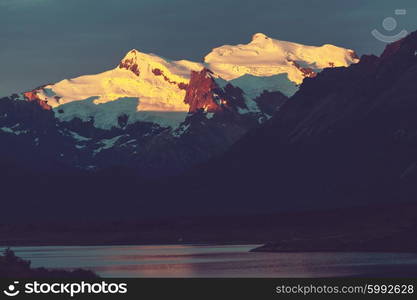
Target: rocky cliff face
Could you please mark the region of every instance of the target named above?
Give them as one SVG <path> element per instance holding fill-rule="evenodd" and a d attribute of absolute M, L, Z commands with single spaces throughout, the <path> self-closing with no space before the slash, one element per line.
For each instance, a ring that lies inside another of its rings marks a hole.
<path fill-rule="evenodd" d="M 191 77 L 189 85 L 186 91 L 184 102 L 190 105 L 189 113 L 193 113 L 202 110 L 209 112 L 215 112 L 221 110 L 221 105 L 224 105 L 226 101 L 225 99 L 220 99 L 219 95 L 216 94 L 216 90 L 219 90 L 219 88 L 212 77 L 212 73 L 209 69 L 205 69 L 200 72 L 195 72 L 194 70 L 191 74 Z"/>
<path fill-rule="evenodd" d="M 52 110 L 52 107 L 46 103 L 48 102 L 46 101 L 41 99 L 39 95 L 38 94 L 38 90 L 39 90 L 43 87 L 41 87 L 32 91 L 26 92 L 23 95 L 26 100 L 30 102 L 34 102 L 35 103 L 43 109 L 46 110 Z"/>
<path fill-rule="evenodd" d="M 184 101 L 185 103 L 190 105 L 189 113 L 193 113 L 202 110 L 211 113 L 213 113 L 230 109 L 237 111 L 239 109 L 249 109 L 245 102 L 244 95 L 242 90 L 228 83 L 222 89 L 217 82 L 211 70 L 204 69 L 199 72 L 192 71 L 190 82 L 186 90 L 186 95 Z"/>

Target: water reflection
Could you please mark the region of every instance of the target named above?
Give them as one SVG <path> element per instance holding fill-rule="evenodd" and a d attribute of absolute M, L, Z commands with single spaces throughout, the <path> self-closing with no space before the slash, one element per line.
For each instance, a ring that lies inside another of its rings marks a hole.
<path fill-rule="evenodd" d="M 93 270 L 103 277 L 333 277 L 356 276 L 379 276 L 390 275 L 407 276 L 417 271 L 417 254 L 367 253 L 252 253 L 248 251 L 258 245 L 227 245 L 223 246 L 209 245 L 155 245 L 153 246 L 106 246 L 84 247 L 19 247 L 13 248 L 17 255 L 31 260 L 34 267 L 60 268 L 85 268 Z"/>

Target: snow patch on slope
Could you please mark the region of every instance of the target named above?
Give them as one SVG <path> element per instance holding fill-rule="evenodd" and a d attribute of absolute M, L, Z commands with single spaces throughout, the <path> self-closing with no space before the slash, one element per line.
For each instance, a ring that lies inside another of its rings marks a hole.
<path fill-rule="evenodd" d="M 291 97 L 298 90 L 298 86 L 293 82 L 289 80 L 287 74 L 282 74 L 265 77 L 256 76 L 248 74 L 242 76 L 232 80 L 230 82 L 232 85 L 240 87 L 249 98 L 254 99 L 263 93 L 265 90 L 270 91 L 278 91 L 282 92 L 285 96 Z"/>
<path fill-rule="evenodd" d="M 94 155 L 104 150 L 112 148 L 118 141 L 119 139 L 123 137 L 123 135 L 121 135 L 108 139 L 104 139 L 99 142 L 100 147 L 93 151 Z"/>
<path fill-rule="evenodd" d="M 26 134 L 30 132 L 27 130 L 20 130 L 18 129 L 20 125 L 19 123 L 11 127 L 7 127 L 7 126 L 0 127 L 0 131 L 3 131 L 1 132 L 17 135 Z"/>
<path fill-rule="evenodd" d="M 162 127 L 177 127 L 180 123 L 184 121 L 188 111 L 147 111 L 138 110 L 141 104 L 141 100 L 137 98 L 122 97 L 109 102 L 101 103 L 95 101 L 99 98 L 96 96 L 84 100 L 71 102 L 60 106 L 54 109 L 56 117 L 62 121 L 70 121 L 75 118 L 77 118 L 85 122 L 93 121 L 95 128 L 110 129 L 113 127 L 119 127 L 119 116 L 128 116 L 127 124 L 137 123 L 138 121 L 156 123 Z"/>

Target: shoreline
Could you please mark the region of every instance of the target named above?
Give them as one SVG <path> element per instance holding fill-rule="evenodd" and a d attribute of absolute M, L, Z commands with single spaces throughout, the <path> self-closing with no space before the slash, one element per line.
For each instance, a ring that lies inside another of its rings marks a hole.
<path fill-rule="evenodd" d="M 253 252 L 316 252 L 320 251 L 347 252 L 359 251 L 396 252 L 417 252 L 417 242 L 413 238 L 417 229 L 417 203 L 403 203 L 394 205 L 343 209 L 324 211 L 273 214 L 265 215 L 209 217 L 201 218 L 189 217 L 161 220 L 116 221 L 55 223 L 35 224 L 0 224 L 0 247 L 39 247 L 124 246 L 181 245 L 254 245 Z"/>
<path fill-rule="evenodd" d="M 223 246 L 254 246 L 247 252 L 252 253 L 269 253 L 273 254 L 282 253 L 356 253 L 380 253 L 417 254 L 417 249 L 396 249 L 384 248 L 366 249 L 362 248 L 340 249 L 333 248 L 309 249 L 297 249 L 293 248 L 281 249 L 274 249 L 267 243 L 234 242 L 200 242 L 196 243 L 190 242 L 188 243 L 145 243 L 141 244 L 135 243 L 124 243 L 120 244 L 114 243 L 102 244 L 42 244 L 16 245 L 10 246 L 11 249 L 28 248 L 37 248 L 60 247 L 76 248 L 81 247 L 122 247 L 165 246 L 199 246 L 197 247 L 206 246 L 210 247 Z M 0 251 L 9 247 L 0 244 L 0 245 Z"/>
<path fill-rule="evenodd" d="M 12 248 L 19 248 L 42 247 L 99 247 L 118 246 L 122 247 L 137 246 L 164 246 L 169 245 L 176 246 L 229 246 L 244 246 L 248 245 L 261 247 L 264 243 L 260 242 L 240 241 L 233 241 L 227 242 L 221 241 L 217 242 L 213 241 L 207 242 L 167 242 L 145 243 L 131 243 L 127 242 L 121 243 L 69 243 L 65 242 L 61 243 L 47 243 L 47 242 L 16 244 L 15 243 L 9 244 L 0 242 L 0 249 L 9 247 Z"/>

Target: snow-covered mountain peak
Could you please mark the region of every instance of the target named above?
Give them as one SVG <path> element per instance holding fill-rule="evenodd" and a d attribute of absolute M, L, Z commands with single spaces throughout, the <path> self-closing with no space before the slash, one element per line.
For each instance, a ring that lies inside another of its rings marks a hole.
<path fill-rule="evenodd" d="M 188 112 L 192 111 L 191 103 L 199 103 L 188 89 L 192 73 L 195 77 L 192 90 L 198 94 L 203 90 L 224 88 L 228 83 L 243 90 L 245 99 L 252 101 L 247 106 L 253 108 L 249 111 L 257 111 L 256 105 L 249 105 L 265 91 L 279 91 L 287 96 L 291 96 L 298 90 L 298 86 L 305 77 L 313 77 L 322 69 L 328 67 L 347 66 L 357 61 L 353 51 L 330 45 L 317 47 L 276 40 L 261 33 L 256 33 L 248 44 L 226 45 L 214 49 L 205 58 L 205 62 L 201 63 L 185 60 L 169 60 L 155 54 L 144 53 L 134 49 L 130 50 L 114 69 L 102 73 L 63 80 L 55 84 L 47 85 L 26 93 L 24 97 L 30 101 L 35 101 L 47 109 L 52 109 L 59 120 L 68 121 L 78 118 L 84 121 L 94 120 L 94 126 L 106 129 L 119 126 L 119 117 L 123 115 L 127 120 L 127 124 L 142 121 L 156 123 L 164 127 L 175 127 L 184 121 Z M 185 101 L 187 91 L 189 100 L 193 97 L 194 101 Z M 201 97 L 206 97 L 202 92 Z"/>
<path fill-rule="evenodd" d="M 287 73 L 288 79 L 296 84 L 301 84 L 305 77 L 311 77 L 319 71 L 328 67 L 335 67 L 348 66 L 359 61 L 356 56 L 353 50 L 351 50 L 331 45 L 315 46 L 310 46 L 284 41 L 277 40 L 269 37 L 261 33 L 256 33 L 248 44 L 230 45 L 225 45 L 214 49 L 205 57 L 205 61 L 209 68 L 226 80 L 232 80 L 245 75 L 252 75 L 262 77 L 267 77 Z"/>
<path fill-rule="evenodd" d="M 252 41 L 259 40 L 265 40 L 270 38 L 266 35 L 262 33 L 257 33 L 252 36 Z"/>
<path fill-rule="evenodd" d="M 128 123 L 143 121 L 174 127 L 183 121 L 189 110 L 189 105 L 184 103 L 185 92 L 190 79 L 190 75 L 193 70 L 198 71 L 204 68 L 202 64 L 184 60 L 176 61 L 170 61 L 154 54 L 148 54 L 135 50 L 130 50 L 116 68 L 102 73 L 63 80 L 55 84 L 44 86 L 28 93 L 38 100 L 54 109 L 56 116 L 63 121 L 69 121 L 75 118 L 87 121 L 93 118 L 95 127 L 107 129 L 117 125 L 119 116 L 124 115 L 128 116 Z"/>
<path fill-rule="evenodd" d="M 141 75 L 145 77 L 149 76 L 151 77 L 164 75 L 172 81 L 185 83 L 190 77 L 190 72 L 193 70 L 199 70 L 203 67 L 202 64 L 186 60 L 172 61 L 163 58 L 157 55 L 150 53 L 152 54 L 143 53 L 135 49 L 133 49 L 127 53 L 118 66 L 121 69 L 131 70 L 136 76 L 140 77 Z"/>
<path fill-rule="evenodd" d="M 141 51 L 135 50 L 137 49 L 133 49 L 129 51 L 122 60 L 122 61 L 125 60 L 134 58 L 136 59 L 138 55 L 139 54 L 143 54 L 139 52 Z"/>

